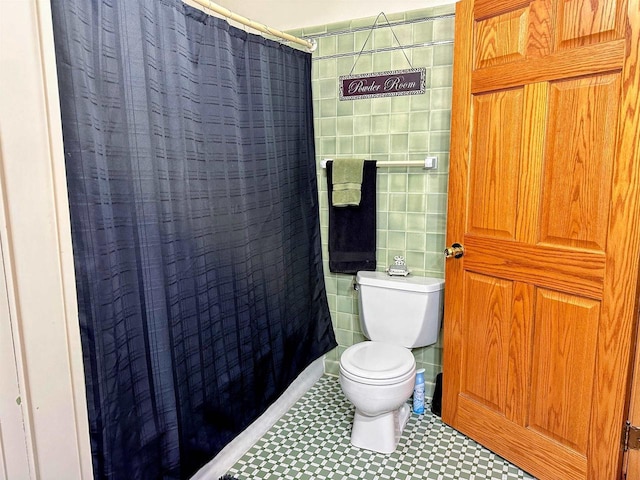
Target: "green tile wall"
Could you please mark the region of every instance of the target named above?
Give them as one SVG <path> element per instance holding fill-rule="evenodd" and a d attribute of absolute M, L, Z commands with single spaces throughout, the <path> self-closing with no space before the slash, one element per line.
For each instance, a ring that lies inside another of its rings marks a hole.
<path fill-rule="evenodd" d="M 318 45 L 312 67 L 317 160 L 342 156 L 372 158 L 381 161 L 423 160 L 427 156 L 437 155 L 439 163 L 437 171 L 426 171 L 419 168 L 378 168 L 377 269 L 383 271 L 397 255 L 404 255 L 410 269 L 417 275 L 443 277 L 448 169 L 453 45 L 449 44 L 404 49 L 413 67 L 427 67 L 427 92 L 422 95 L 339 101 L 338 77 L 351 73 L 361 73 L 410 68 L 401 50 L 362 55 L 353 66 L 357 55 L 326 59 L 321 56 L 361 51 L 369 30 L 317 38 Z M 346 348 L 365 339 L 359 326 L 357 296 L 353 288 L 354 276 L 330 273 L 328 266 L 328 208 L 326 172 L 318 166 L 318 173 L 325 277 L 330 308 L 339 347 L 328 355 L 326 366 L 327 373 L 337 375 L 339 357 Z M 403 45 L 454 39 L 454 18 L 446 18 L 394 27 L 394 32 Z M 418 368 L 425 368 L 427 380 L 432 381 L 442 364 L 442 349 L 440 341 L 436 345 L 414 350 Z M 371 26 L 376 18 L 372 17 L 291 32 L 303 36 L 341 31 L 361 26 Z M 454 13 L 454 7 L 450 5 L 388 16 L 391 22 Z M 373 30 L 365 49 L 390 47 L 397 44 L 389 28 Z"/>

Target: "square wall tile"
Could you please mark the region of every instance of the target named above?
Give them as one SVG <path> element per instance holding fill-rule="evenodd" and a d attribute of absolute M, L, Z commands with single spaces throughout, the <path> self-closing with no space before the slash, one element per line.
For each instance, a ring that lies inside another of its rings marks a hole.
<path fill-rule="evenodd" d="M 333 116 L 328 118 L 324 118 L 320 119 L 320 136 L 330 136 L 335 137 L 336 133 L 336 120 Z"/>
<path fill-rule="evenodd" d="M 447 87 L 451 87 L 453 82 L 453 69 L 451 65 L 442 66 L 432 67 L 431 72 L 431 88 Z"/>
<path fill-rule="evenodd" d="M 352 131 L 354 135 L 369 135 L 371 132 L 371 127 L 372 117 L 364 115 L 360 116 L 357 115 L 352 118 Z"/>
<path fill-rule="evenodd" d="M 355 60 L 355 62 L 352 68 L 353 70 L 352 74 L 360 74 L 371 73 L 373 70 L 373 59 L 371 54 L 363 54 Z"/>
<path fill-rule="evenodd" d="M 320 100 L 320 114 L 322 118 L 331 117 L 335 117 L 337 114 L 337 103 L 335 99 L 329 99 L 325 100 Z"/>
<path fill-rule="evenodd" d="M 352 101 L 338 101 L 337 104 L 337 115 L 339 116 L 343 116 L 352 117 L 354 113 L 354 102 Z"/>
<path fill-rule="evenodd" d="M 407 184 L 408 180 L 407 178 L 407 174 L 403 173 L 390 173 L 388 177 L 389 181 L 389 192 L 395 192 L 399 193 L 406 194 L 407 190 Z"/>
<path fill-rule="evenodd" d="M 389 115 L 373 115 L 371 118 L 371 132 L 375 134 L 384 134 L 388 133 L 389 129 Z"/>
<path fill-rule="evenodd" d="M 433 47 L 433 66 L 444 65 L 451 65 L 453 57 L 453 44 L 446 44 L 442 45 L 437 45 Z"/>
<path fill-rule="evenodd" d="M 318 79 L 332 79 L 335 81 L 337 74 L 337 64 L 336 59 L 323 59 L 313 64 L 312 68 L 317 68 L 318 72 Z"/>
<path fill-rule="evenodd" d="M 337 37 L 337 53 L 343 54 L 346 53 L 350 53 L 354 52 L 355 48 L 354 43 L 355 38 L 353 33 L 349 33 L 347 34 L 343 34 Z"/>
<path fill-rule="evenodd" d="M 429 123 L 432 131 L 436 131 L 445 130 L 449 131 L 451 122 L 451 110 L 435 110 L 430 112 L 430 118 Z"/>
<path fill-rule="evenodd" d="M 371 99 L 358 99 L 356 100 L 346 101 L 354 105 L 354 115 L 360 116 L 363 115 L 370 115 L 372 111 Z"/>
<path fill-rule="evenodd" d="M 409 113 L 393 113 L 389 115 L 389 132 L 394 133 L 405 133 L 409 131 Z"/>
<path fill-rule="evenodd" d="M 371 141 L 371 154 L 385 154 L 389 153 L 390 140 L 388 135 L 373 135 L 370 137 Z"/>
<path fill-rule="evenodd" d="M 323 79 L 319 80 L 319 88 L 318 92 L 321 99 L 333 99 L 338 97 L 338 85 L 333 77 L 329 79 Z"/>
<path fill-rule="evenodd" d="M 431 68 L 433 61 L 433 52 L 432 47 L 420 47 L 412 49 L 412 58 L 413 66 L 416 68 L 420 67 Z"/>
<path fill-rule="evenodd" d="M 318 49 L 317 47 L 318 56 L 324 56 L 333 55 L 337 53 L 337 40 L 335 36 L 328 36 L 326 37 L 322 37 L 318 43 Z"/>
<path fill-rule="evenodd" d="M 426 193 L 426 180 L 425 175 L 408 175 L 407 180 L 407 192 L 415 194 L 421 194 Z"/>
<path fill-rule="evenodd" d="M 349 155 L 354 153 L 352 136 L 341 136 L 337 138 L 337 155 Z"/>
<path fill-rule="evenodd" d="M 408 232 L 406 238 L 406 244 L 407 250 L 424 251 L 426 243 L 426 234 L 420 233 L 414 233 Z"/>
<path fill-rule="evenodd" d="M 422 213 L 412 213 L 410 210 L 407 214 L 407 232 L 426 232 L 426 216 Z"/>
<path fill-rule="evenodd" d="M 350 117 L 337 118 L 337 134 L 340 136 L 353 136 L 353 124 L 354 120 L 352 116 Z"/>
<path fill-rule="evenodd" d="M 435 22 L 422 22 L 413 25 L 413 43 L 427 43 L 433 41 L 433 32 L 434 28 L 433 23 Z"/>
<path fill-rule="evenodd" d="M 392 57 L 391 52 L 382 52 L 376 53 L 373 57 L 373 71 L 376 72 L 390 71 L 392 68 L 391 59 Z"/>
<path fill-rule="evenodd" d="M 388 193 L 389 201 L 389 212 L 400 213 L 404 216 L 407 211 L 407 193 Z M 403 223 L 402 229 L 406 231 L 406 223 L 404 220 Z M 399 230 L 399 227 L 394 229 Z"/>
<path fill-rule="evenodd" d="M 390 136 L 391 148 L 391 152 L 406 152 L 408 148 L 408 134 L 394 134 Z M 404 154 L 397 154 L 401 159 L 397 161 L 404 161 Z"/>
<path fill-rule="evenodd" d="M 378 49 L 386 48 L 392 46 L 393 42 L 393 36 L 391 30 L 391 28 L 387 27 L 378 28 L 373 31 L 373 48 Z"/>
<path fill-rule="evenodd" d="M 425 194 L 418 193 L 420 194 L 407 194 L 407 212 L 425 212 Z"/>
<path fill-rule="evenodd" d="M 337 77 L 341 76 L 348 75 L 354 66 L 355 58 L 350 56 L 346 57 L 341 57 L 336 59 Z M 336 78 L 336 82 L 339 80 Z"/>
<path fill-rule="evenodd" d="M 410 113 L 410 131 L 412 132 L 429 131 L 430 121 L 429 112 L 425 111 L 419 111 L 421 112 Z"/>
<path fill-rule="evenodd" d="M 384 97 L 380 98 L 375 98 L 371 99 L 372 111 L 373 114 L 386 114 L 390 113 L 391 109 L 391 102 L 393 97 Z"/>
<path fill-rule="evenodd" d="M 411 111 L 411 104 L 410 102 L 411 96 L 398 96 L 392 98 L 391 105 L 391 109 L 390 107 L 391 112 L 402 112 L 402 113 Z"/>
<path fill-rule="evenodd" d="M 405 46 L 409 45 L 414 43 L 413 38 L 413 24 L 402 24 L 404 25 L 394 26 L 393 28 L 393 32 L 398 41 L 400 45 Z M 394 43 L 391 45 L 397 46 L 396 39 L 394 39 Z"/>
<path fill-rule="evenodd" d="M 353 136 L 353 153 L 357 155 L 364 155 L 370 153 L 370 137 L 362 135 L 363 136 Z"/>

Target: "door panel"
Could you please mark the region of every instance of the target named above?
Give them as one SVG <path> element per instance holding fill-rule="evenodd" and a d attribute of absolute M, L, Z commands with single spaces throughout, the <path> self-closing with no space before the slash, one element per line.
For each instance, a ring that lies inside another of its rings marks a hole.
<path fill-rule="evenodd" d="M 475 47 L 476 68 L 480 68 L 524 59 L 526 52 L 526 42 L 529 18 L 528 20 L 529 6 L 479 21 L 475 32 L 476 36 Z"/>
<path fill-rule="evenodd" d="M 478 234 L 487 234 L 498 237 L 511 239 L 515 237 L 516 215 L 516 200 L 518 187 L 518 165 L 520 157 L 521 130 L 522 106 L 522 89 L 507 91 L 475 96 L 473 108 L 474 112 L 475 138 L 473 145 L 473 157 L 478 160 L 471 165 L 471 184 L 469 222 L 469 231 Z"/>
<path fill-rule="evenodd" d="M 640 9 L 636 2 L 609 0 L 463 0 L 457 7 L 447 242 L 464 244 L 464 257 L 446 261 L 443 420 L 541 479 L 614 479 L 619 475 L 622 455 L 620 444 L 637 311 L 640 199 L 640 74 Z"/>
<path fill-rule="evenodd" d="M 469 346 L 466 350 L 463 386 L 462 391 L 471 398 L 500 413 L 504 413 L 506 409 L 506 384 L 501 382 L 487 382 L 487 377 L 499 379 L 507 379 L 510 321 L 511 323 L 512 282 L 468 272 L 465 282 L 465 295 L 474 299 L 465 303 L 465 316 L 471 320 L 465 333 L 465 343 Z"/>
<path fill-rule="evenodd" d="M 558 25 L 557 44 L 559 49 L 568 49 L 593 43 L 600 43 L 624 37 L 625 11 L 624 12 L 625 1 L 600 1 L 561 0 L 558 6 Z"/>
<path fill-rule="evenodd" d="M 475 96 L 473 100 L 474 122 L 476 126 L 474 133 L 473 156 L 485 160 L 471 164 L 471 195 L 469 205 L 469 231 L 478 234 L 483 233 L 502 238 L 514 238 L 516 222 L 516 199 L 518 195 L 518 171 L 511 166 L 519 163 L 522 109 L 522 89 Z"/>
<path fill-rule="evenodd" d="M 592 403 L 593 373 L 595 365 L 595 349 L 600 302 L 539 288 L 536 297 L 536 309 L 533 329 L 535 333 L 533 351 L 532 378 L 529 427 L 572 448 L 581 454 L 586 454 L 587 430 Z"/>
<path fill-rule="evenodd" d="M 544 186 L 542 197 L 542 215 L 543 221 L 540 242 L 604 251 L 606 241 L 612 168 L 617 128 L 616 124 L 620 86 L 618 73 L 554 82 L 550 85 L 549 104 L 549 118 L 546 138 L 547 150 L 545 155 Z"/>

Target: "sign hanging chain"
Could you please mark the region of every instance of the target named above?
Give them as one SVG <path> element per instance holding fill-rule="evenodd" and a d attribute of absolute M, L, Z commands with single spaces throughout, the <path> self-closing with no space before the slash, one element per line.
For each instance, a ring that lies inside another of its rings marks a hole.
<path fill-rule="evenodd" d="M 384 12 L 380 12 L 376 18 L 361 49 L 356 58 L 349 74 L 350 75 L 352 74 L 357 62 L 364 50 L 366 45 L 368 42 L 372 32 L 376 27 L 379 19 L 382 15 L 385 21 L 402 52 L 409 65 L 410 68 L 413 68 L 412 65 L 407 56 L 405 50 L 403 46 L 399 41 L 389 21 Z"/>

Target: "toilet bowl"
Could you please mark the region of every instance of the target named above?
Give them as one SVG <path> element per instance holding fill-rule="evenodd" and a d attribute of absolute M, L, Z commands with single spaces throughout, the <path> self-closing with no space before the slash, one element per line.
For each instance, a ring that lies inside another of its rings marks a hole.
<path fill-rule="evenodd" d="M 407 401 L 412 394 L 415 381 L 416 363 L 410 348 L 426 346 L 436 342 L 441 323 L 444 280 L 435 278 L 414 276 L 402 277 L 391 277 L 381 272 L 357 272 L 357 282 L 359 291 L 360 323 L 363 333 L 369 340 L 350 346 L 340 357 L 339 381 L 345 395 L 355 408 L 351 437 L 351 442 L 354 446 L 382 453 L 390 453 L 395 450 L 411 412 Z"/>
<path fill-rule="evenodd" d="M 372 341 L 367 341 L 349 347 L 343 354 L 340 361 L 340 384 L 345 395 L 355 407 L 354 419 L 351 436 L 351 443 L 357 447 L 382 453 L 390 453 L 395 450 L 410 415 L 410 408 L 406 402 L 413 391 L 416 367 L 415 360 L 409 349 L 395 345 Z"/>

